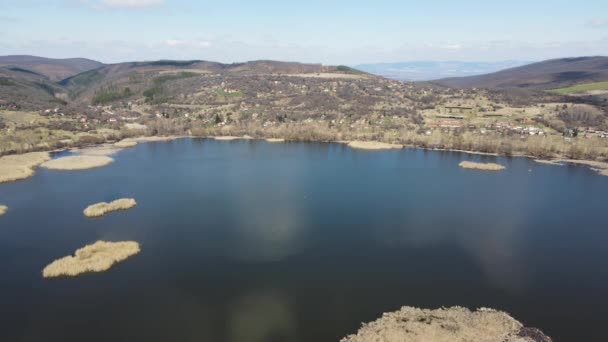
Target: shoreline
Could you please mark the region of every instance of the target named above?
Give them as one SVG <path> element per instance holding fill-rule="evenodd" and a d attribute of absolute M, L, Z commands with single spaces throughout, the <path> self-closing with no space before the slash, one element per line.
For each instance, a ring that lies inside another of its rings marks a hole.
<path fill-rule="evenodd" d="M 516 157 L 522 157 L 530 159 L 541 164 L 560 166 L 561 165 L 570 164 L 578 166 L 586 167 L 602 176 L 608 176 L 608 161 L 570 159 L 566 156 L 557 156 L 545 159 L 522 153 L 515 153 L 510 155 L 497 153 L 484 152 L 471 150 L 449 149 L 422 147 L 410 144 L 399 145 L 403 149 L 413 149 L 425 151 L 453 152 L 472 155 L 487 156 L 511 158 Z M 251 140 L 285 142 L 310 142 L 340 144 L 358 150 L 362 150 L 349 145 L 357 140 L 311 140 L 276 138 L 258 137 L 252 138 L 234 137 L 234 139 L 217 139 L 217 136 L 179 135 L 173 135 L 169 136 L 141 136 L 124 139 L 138 143 L 157 142 L 164 142 L 187 138 L 194 139 L 212 139 L 218 141 Z M 20 156 L 36 153 L 58 153 L 68 151 L 78 153 L 84 150 L 107 147 L 113 146 L 113 142 L 102 142 L 104 143 L 92 144 L 82 147 L 76 147 L 32 152 L 28 152 L 21 154 L 11 154 L 0 157 L 0 158 Z M 32 173 L 26 177 L 12 180 L 6 180 L 0 183 L 9 183 L 29 178 L 35 174 L 36 168 L 40 167 L 40 164 L 31 167 Z M 398 144 L 391 144 L 378 141 L 365 141 L 366 143 L 373 144 L 391 145 L 395 146 Z M 396 147 L 389 149 L 376 149 L 376 151 L 389 150 L 396 150 Z M 119 151 L 123 149 L 114 147 Z"/>

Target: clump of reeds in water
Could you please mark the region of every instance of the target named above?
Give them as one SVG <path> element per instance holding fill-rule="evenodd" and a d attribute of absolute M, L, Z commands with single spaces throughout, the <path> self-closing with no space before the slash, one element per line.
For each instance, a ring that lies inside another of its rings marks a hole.
<path fill-rule="evenodd" d="M 85 216 L 90 217 L 99 217 L 104 215 L 109 212 L 121 210 L 126 210 L 132 208 L 136 206 L 136 201 L 133 199 L 123 198 L 108 203 L 104 202 L 99 203 L 88 206 L 83 212 Z"/>
<path fill-rule="evenodd" d="M 0 205 L 0 216 L 4 215 L 8 209 L 8 207 L 4 205 Z"/>
<path fill-rule="evenodd" d="M 493 163 L 480 163 L 467 161 L 463 161 L 458 165 L 462 168 L 466 169 L 470 169 L 486 171 L 500 171 L 505 169 L 505 166 Z"/>
<path fill-rule="evenodd" d="M 347 143 L 349 147 L 357 149 L 370 150 L 383 150 L 398 149 L 402 149 L 403 147 L 402 145 L 385 143 L 374 141 L 351 141 Z"/>
<path fill-rule="evenodd" d="M 93 244 L 77 249 L 74 256 L 67 256 L 54 261 L 43 269 L 42 274 L 44 278 L 60 277 L 62 276 L 71 277 L 90 272 L 101 272 L 106 271 L 111 268 L 114 264 L 125 260 L 130 257 L 140 252 L 140 247 L 138 243 L 133 241 L 115 242 L 98 241 Z"/>
<path fill-rule="evenodd" d="M 483 308 L 474 312 L 462 307 L 445 308 L 434 310 L 421 309 L 410 307 L 403 307 L 401 310 L 384 314 L 381 318 L 373 322 L 364 324 L 357 334 L 346 337 L 340 342 L 367 342 L 378 341 L 393 342 L 410 341 L 457 342 L 480 341 L 523 342 L 527 341 L 546 342 L 552 342 L 551 338 L 546 336 L 538 329 L 525 327 L 521 323 L 504 312 Z"/>

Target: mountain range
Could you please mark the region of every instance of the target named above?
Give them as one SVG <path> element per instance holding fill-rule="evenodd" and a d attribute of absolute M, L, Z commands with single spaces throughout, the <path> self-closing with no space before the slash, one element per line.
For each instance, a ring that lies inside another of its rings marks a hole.
<path fill-rule="evenodd" d="M 476 62 L 452 61 L 412 61 L 408 62 L 388 63 L 361 64 L 354 66 L 354 68 L 385 77 L 405 81 L 425 81 L 451 77 L 461 77 L 485 74 L 524 65 L 530 63 L 523 61 Z"/>

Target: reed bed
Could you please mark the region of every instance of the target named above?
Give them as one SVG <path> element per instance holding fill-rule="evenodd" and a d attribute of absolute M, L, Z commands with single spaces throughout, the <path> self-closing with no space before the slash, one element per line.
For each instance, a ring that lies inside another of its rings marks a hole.
<path fill-rule="evenodd" d="M 39 166 L 49 169 L 58 170 L 82 170 L 100 167 L 107 165 L 113 162 L 113 158 L 106 156 L 100 156 L 80 155 L 75 156 L 69 156 L 51 160 L 44 163 Z"/>
<path fill-rule="evenodd" d="M 114 146 L 118 148 L 129 148 L 134 147 L 137 145 L 137 141 L 129 140 L 124 140 L 114 143 Z"/>
<path fill-rule="evenodd" d="M 505 166 L 493 163 L 481 163 L 466 161 L 464 161 L 459 164 L 460 168 L 466 169 L 470 169 L 486 171 L 500 171 L 505 169 Z"/>
<path fill-rule="evenodd" d="M 130 257 L 140 252 L 140 247 L 138 243 L 133 241 L 115 242 L 98 241 L 93 244 L 81 248 L 76 251 L 74 256 L 67 256 L 52 262 L 43 269 L 42 274 L 44 278 L 63 277 L 61 276 L 72 277 L 85 273 L 108 271 L 114 264 L 125 260 Z"/>
<path fill-rule="evenodd" d="M 404 145 L 386 143 L 374 141 L 350 141 L 347 145 L 352 148 L 358 149 L 369 150 L 383 150 L 398 149 L 402 149 Z"/>
<path fill-rule="evenodd" d="M 242 137 L 232 136 L 215 136 L 214 139 L 218 141 L 229 141 L 243 139 Z"/>
<path fill-rule="evenodd" d="M 83 212 L 85 216 L 90 217 L 99 217 L 113 211 L 126 210 L 135 207 L 137 203 L 134 199 L 126 198 L 115 200 L 109 203 L 103 202 L 91 205 L 86 208 Z"/>
<path fill-rule="evenodd" d="M 4 215 L 7 212 L 8 208 L 8 207 L 4 205 L 0 205 L 0 216 Z"/>
<path fill-rule="evenodd" d="M 112 146 L 105 145 L 101 145 L 103 146 L 84 148 L 75 150 L 74 152 L 78 153 L 79 155 L 98 156 L 110 156 L 121 151 L 121 148 L 117 148 Z"/>
<path fill-rule="evenodd" d="M 17 180 L 25 179 L 32 176 L 34 172 L 33 168 L 51 159 L 48 152 L 32 152 L 18 155 L 11 155 L 0 157 L 0 183 L 16 181 Z"/>
<path fill-rule="evenodd" d="M 408 341 L 413 342 L 463 342 L 467 341 L 490 342 L 498 341 L 505 342 L 525 342 L 529 341 L 544 342 L 553 341 L 536 328 L 526 328 L 519 322 L 506 313 L 490 309 L 483 308 L 473 312 L 465 308 L 460 307 L 446 308 L 435 310 L 426 310 L 410 307 L 404 307 L 398 311 L 384 314 L 381 318 L 373 322 L 364 324 L 357 334 L 343 338 L 340 342 L 371 342 L 375 341 L 392 342 Z M 527 339 L 533 335 L 534 339 Z"/>

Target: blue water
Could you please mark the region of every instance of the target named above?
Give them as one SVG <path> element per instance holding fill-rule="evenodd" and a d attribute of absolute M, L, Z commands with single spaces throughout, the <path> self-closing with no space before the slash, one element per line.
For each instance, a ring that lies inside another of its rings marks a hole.
<path fill-rule="evenodd" d="M 606 207 L 608 179 L 583 167 L 542 165 L 521 157 L 512 159 L 410 149 L 387 151 L 357 151 L 340 144 L 304 143 L 271 144 L 261 141 L 220 142 L 202 139 L 183 139 L 170 142 L 146 143 L 116 154 L 114 164 L 98 169 L 68 172 L 39 169 L 29 180 L 0 185 L 0 202 L 10 207 L 0 221 L 0 341 L 249 341 L 335 341 L 358 330 L 360 324 L 406 305 L 429 308 L 445 306 L 490 307 L 507 311 L 526 325 L 539 328 L 558 341 L 607 341 L 608 293 L 608 211 Z M 106 272 L 69 279 L 43 279 L 40 272 L 46 264 L 100 238 L 108 241 L 136 240 L 143 252 Z M 81 211 L 89 204 L 131 196 L 139 202 L 136 208 L 92 220 L 84 217 Z M 508 168 L 498 173 L 463 170 L 457 166 L 461 160 L 499 162 Z"/>

